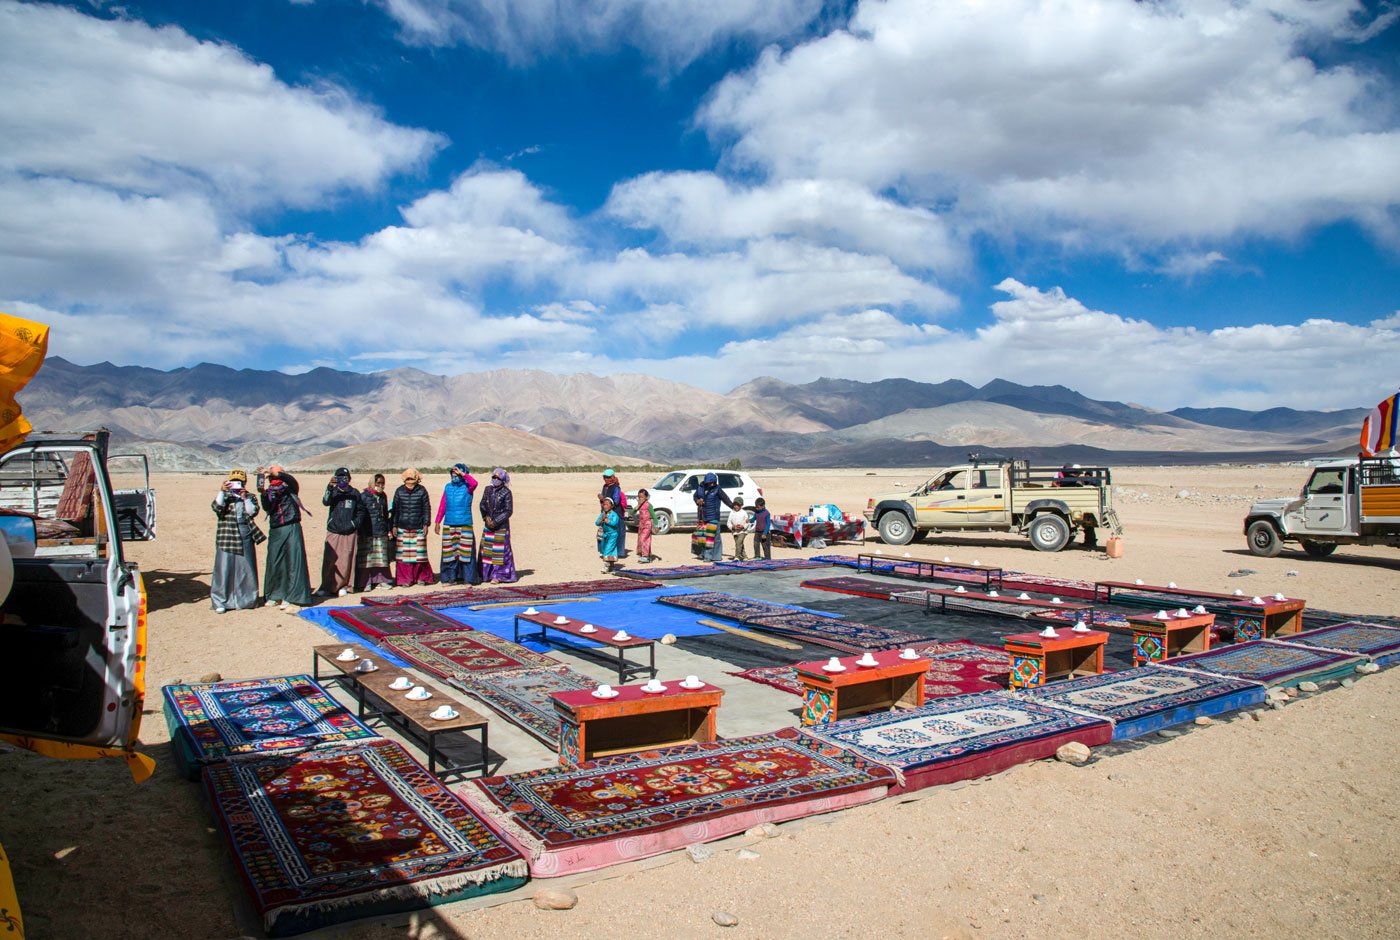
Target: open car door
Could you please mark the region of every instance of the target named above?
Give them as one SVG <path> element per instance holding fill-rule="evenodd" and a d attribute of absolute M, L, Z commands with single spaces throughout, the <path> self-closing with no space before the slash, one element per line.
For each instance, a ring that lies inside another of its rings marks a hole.
<path fill-rule="evenodd" d="M 14 582 L 0 609 L 0 632 L 9 669 L 0 689 L 0 738 L 49 756 L 67 758 L 124 757 L 138 781 L 149 776 L 154 762 L 135 751 L 144 695 L 146 611 L 144 586 L 135 565 L 125 561 L 106 461 L 106 431 L 91 435 L 47 438 L 35 435 L 0 456 L 0 513 L 10 518 L 3 528 Z"/>
<path fill-rule="evenodd" d="M 156 536 L 156 493 L 150 482 L 149 460 L 145 454 L 120 454 L 108 456 L 107 463 L 109 476 L 114 486 L 113 499 L 117 533 L 123 542 L 154 540 Z"/>

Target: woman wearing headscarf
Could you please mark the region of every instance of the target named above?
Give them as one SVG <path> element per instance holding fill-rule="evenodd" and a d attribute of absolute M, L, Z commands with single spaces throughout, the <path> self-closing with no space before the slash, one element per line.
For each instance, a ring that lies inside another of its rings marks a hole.
<path fill-rule="evenodd" d="M 323 495 L 323 505 L 329 507 L 320 588 L 316 593 L 320 596 L 347 595 L 353 582 L 353 568 L 357 550 L 358 534 L 365 510 L 361 503 L 359 491 L 351 485 L 351 474 L 347 467 L 336 470 Z"/>
<path fill-rule="evenodd" d="M 280 466 L 275 465 L 266 469 L 258 468 L 257 483 L 262 507 L 267 517 L 270 529 L 264 580 L 264 588 L 267 605 L 278 604 L 287 611 L 291 605 L 308 606 L 314 603 L 310 587 L 304 538 L 301 523 L 304 508 L 299 497 L 299 482 Z"/>
<path fill-rule="evenodd" d="M 267 539 L 254 520 L 259 511 L 257 497 L 246 488 L 247 474 L 244 469 L 233 469 L 212 501 L 211 507 L 217 519 L 216 534 L 216 553 L 211 582 L 211 604 L 216 613 L 222 614 L 231 609 L 248 609 L 256 606 L 259 594 L 256 546 Z"/>
<path fill-rule="evenodd" d="M 396 489 L 390 512 L 390 520 L 396 543 L 396 579 L 399 586 L 434 583 L 435 578 L 430 563 L 427 535 L 431 517 L 431 500 L 421 481 L 421 474 L 415 467 L 402 472 L 403 483 Z"/>
<path fill-rule="evenodd" d="M 356 563 L 356 591 L 375 590 L 379 585 L 392 586 L 395 582 L 389 570 L 393 555 L 390 531 L 389 511 L 383 474 L 376 473 L 370 486 L 360 492 L 360 501 L 364 511 L 357 542 Z"/>
<path fill-rule="evenodd" d="M 603 471 L 603 488 L 599 495 L 600 507 L 603 498 L 611 498 L 613 502 L 613 507 L 617 516 L 617 522 L 614 527 L 617 532 L 617 558 L 626 557 L 627 552 L 626 547 L 626 516 L 627 502 L 614 469 L 609 468 Z"/>
<path fill-rule="evenodd" d="M 510 538 L 510 519 L 513 512 L 513 497 L 509 486 L 510 474 L 503 468 L 498 468 L 493 471 L 490 483 L 485 489 L 479 505 L 483 528 L 479 558 L 481 580 L 511 583 L 517 578 Z"/>
<path fill-rule="evenodd" d="M 450 470 L 450 479 L 445 489 L 437 511 L 434 528 L 441 537 L 440 581 L 445 584 L 478 584 L 480 579 L 476 564 L 476 550 L 472 501 L 478 484 L 464 463 L 457 463 Z"/>

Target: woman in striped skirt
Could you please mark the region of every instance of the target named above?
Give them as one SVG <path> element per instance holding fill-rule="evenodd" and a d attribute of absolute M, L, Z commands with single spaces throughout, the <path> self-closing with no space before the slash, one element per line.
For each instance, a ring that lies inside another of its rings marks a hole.
<path fill-rule="evenodd" d="M 398 586 L 434 583 L 435 577 L 430 563 L 428 537 L 431 514 L 431 500 L 421 481 L 421 475 L 417 469 L 411 468 L 402 472 L 403 483 L 396 490 L 390 512 L 392 532 L 396 542 L 396 579 Z"/>
<path fill-rule="evenodd" d="M 385 488 L 385 478 L 383 474 L 375 473 L 372 485 L 361 491 L 360 496 L 365 512 L 357 544 L 356 561 L 356 591 L 374 590 L 381 585 L 391 587 L 395 583 L 389 567 L 393 559 L 393 548 L 390 536 L 389 508 Z"/>
<path fill-rule="evenodd" d="M 491 483 L 485 488 L 479 507 L 483 526 L 482 539 L 479 558 L 482 580 L 506 583 L 514 582 L 517 577 L 510 537 L 510 519 L 513 514 L 513 498 L 509 485 L 509 473 L 503 468 L 498 468 L 492 472 Z"/>
<path fill-rule="evenodd" d="M 472 500 L 477 483 L 464 463 L 457 463 L 450 469 L 451 477 L 439 505 L 435 522 L 435 531 L 442 536 L 440 579 L 442 584 L 479 584 L 480 580 L 476 562 L 476 550 L 472 508 Z"/>

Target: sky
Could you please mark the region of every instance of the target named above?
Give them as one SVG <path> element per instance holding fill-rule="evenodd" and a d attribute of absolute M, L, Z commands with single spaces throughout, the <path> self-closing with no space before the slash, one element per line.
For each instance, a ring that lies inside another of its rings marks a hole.
<path fill-rule="evenodd" d="M 424 0 L 268 0 L 42 4 L 0 2 L 0 310 L 51 324 L 50 352 L 80 363 L 367 371 L 410 366 L 441 375 L 525 367 L 561 373 L 645 373 L 723 392 L 763 375 L 800 383 L 823 376 L 1066 385 L 1092 397 L 1155 407 L 1369 408 L 1400 384 L 1400 3 L 1351 0 Z"/>

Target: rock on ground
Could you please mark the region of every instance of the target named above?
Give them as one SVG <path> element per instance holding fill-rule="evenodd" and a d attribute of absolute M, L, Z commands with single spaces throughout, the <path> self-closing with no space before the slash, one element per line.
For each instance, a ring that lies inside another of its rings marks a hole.
<path fill-rule="evenodd" d="M 574 908 L 578 902 L 578 895 L 571 889 L 539 889 L 532 897 L 533 902 L 536 907 L 543 910 L 568 910 Z"/>
<path fill-rule="evenodd" d="M 694 844 L 686 848 L 686 853 L 693 862 L 698 863 L 706 861 L 713 858 L 714 854 L 713 850 L 702 844 Z"/>
<path fill-rule="evenodd" d="M 1083 764 L 1088 761 L 1092 753 L 1088 746 L 1080 742 L 1074 741 L 1061 746 L 1057 750 L 1055 756 L 1057 760 L 1077 766 Z"/>
<path fill-rule="evenodd" d="M 717 925 L 723 927 L 730 927 L 737 926 L 738 920 L 736 916 L 727 912 L 717 911 L 712 914 L 712 921 Z"/>

